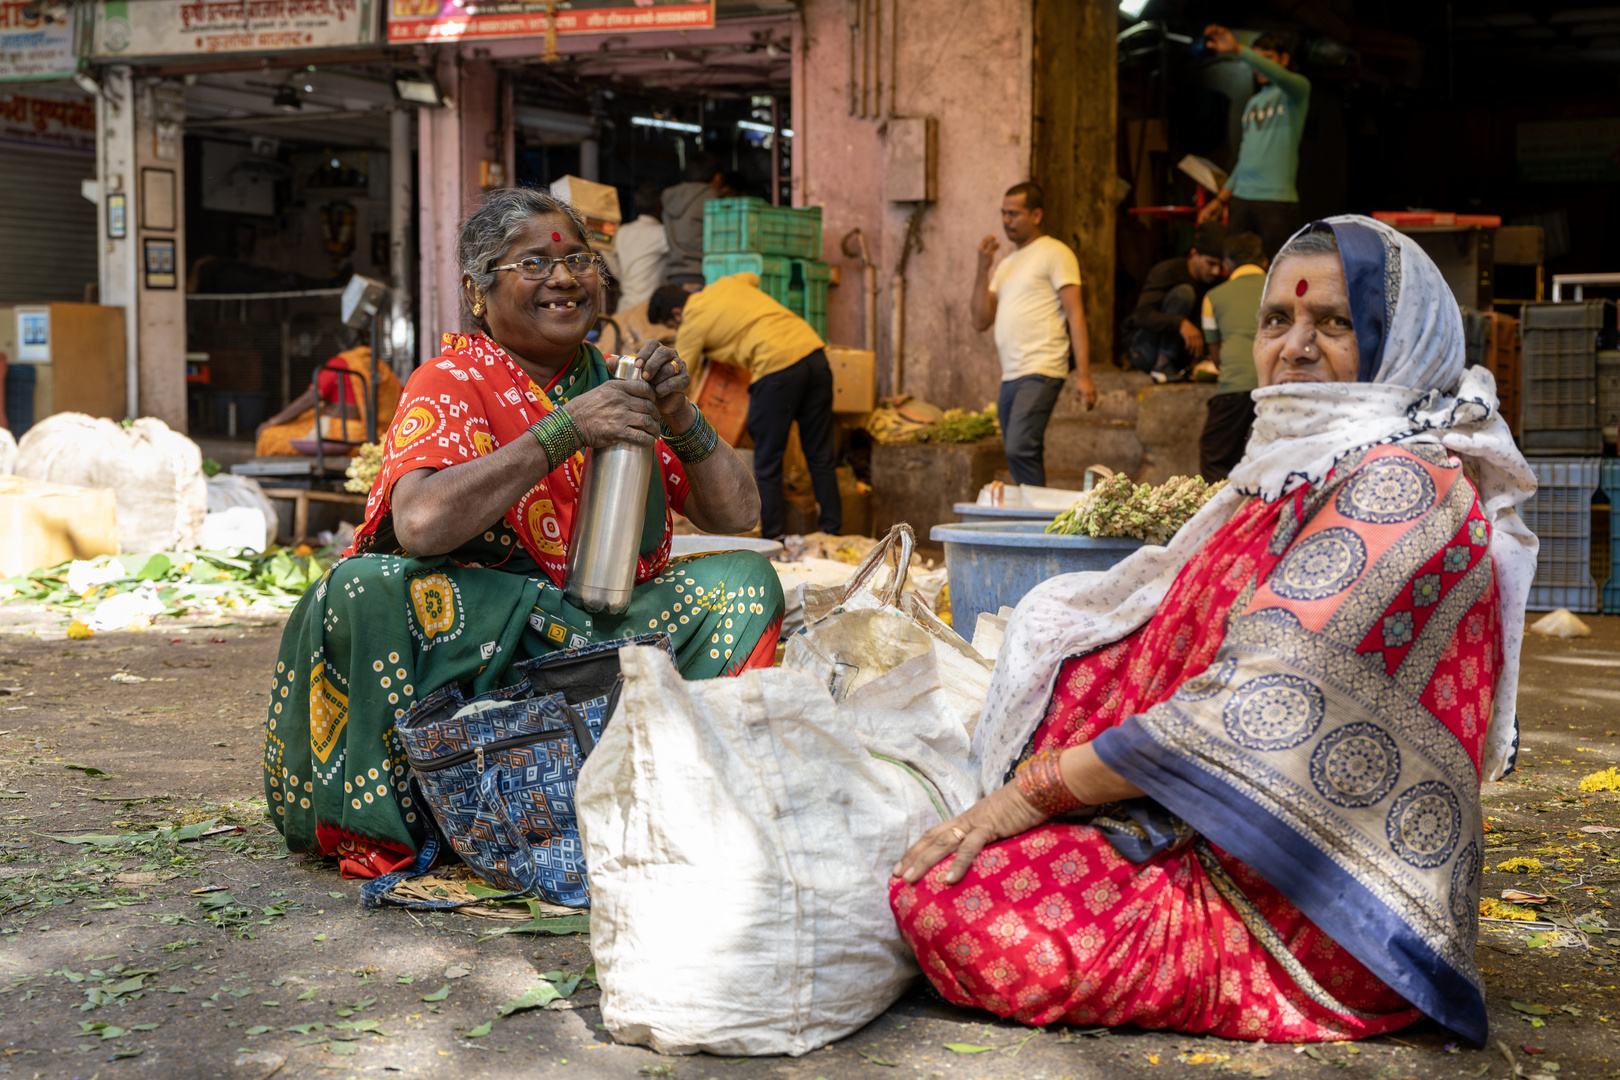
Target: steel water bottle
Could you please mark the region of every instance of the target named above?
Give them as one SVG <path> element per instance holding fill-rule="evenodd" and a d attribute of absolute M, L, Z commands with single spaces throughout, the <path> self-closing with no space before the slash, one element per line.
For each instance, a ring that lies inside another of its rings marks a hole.
<path fill-rule="evenodd" d="M 591 612 L 623 613 L 630 605 L 650 483 L 654 472 L 654 447 L 621 442 L 586 452 L 579 506 L 570 537 L 565 596 L 570 603 Z M 641 378 L 633 357 L 619 357 L 616 374 L 619 379 Z"/>

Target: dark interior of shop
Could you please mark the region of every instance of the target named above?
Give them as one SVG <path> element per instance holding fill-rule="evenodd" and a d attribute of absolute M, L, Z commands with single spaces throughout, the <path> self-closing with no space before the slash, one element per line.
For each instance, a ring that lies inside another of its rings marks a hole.
<path fill-rule="evenodd" d="M 1185 154 L 1199 155 L 1228 170 L 1235 161 L 1241 111 L 1254 83 L 1247 67 L 1212 53 L 1203 43 L 1203 29 L 1212 23 L 1248 30 L 1290 29 L 1298 36 L 1293 66 L 1311 79 L 1311 97 L 1299 162 L 1298 190 L 1305 220 L 1331 213 L 1425 209 L 1500 216 L 1504 225 L 1541 225 L 1546 236 L 1541 295 L 1554 273 L 1610 269 L 1620 233 L 1613 197 L 1620 166 L 1620 8 L 1519 0 L 1416 0 L 1398 5 L 1385 0 L 1128 0 L 1121 4 L 1119 170 L 1135 189 L 1125 197 L 1128 207 L 1194 202 L 1195 184 L 1175 168 Z M 1121 314 L 1133 306 L 1136 287 L 1155 258 L 1189 245 L 1192 230 L 1183 222 L 1138 214 L 1120 228 L 1118 292 Z M 1537 298 L 1537 267 L 1498 262 L 1495 303 Z"/>
<path fill-rule="evenodd" d="M 316 366 L 366 337 L 341 325 L 337 297 L 352 274 L 389 277 L 389 107 L 395 103 L 391 69 L 383 65 L 306 66 L 194 75 L 187 84 L 186 175 L 189 421 L 197 434 L 243 440 L 309 385 Z M 721 166 L 728 193 L 786 201 L 792 188 L 786 46 L 768 41 L 726 50 L 729 55 L 625 53 L 545 64 L 536 60 L 499 63 L 500 130 L 510 130 L 513 181 L 542 187 L 566 175 L 584 175 L 617 188 L 625 222 L 636 216 L 635 189 L 649 182 L 662 188 L 683 181 L 689 154 L 710 154 Z M 419 272 L 414 250 L 405 261 L 412 276 Z"/>

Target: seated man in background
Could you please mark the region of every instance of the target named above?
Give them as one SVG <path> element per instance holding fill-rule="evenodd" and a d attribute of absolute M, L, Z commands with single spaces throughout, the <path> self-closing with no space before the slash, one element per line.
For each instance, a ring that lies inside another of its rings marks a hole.
<path fill-rule="evenodd" d="M 1155 382 L 1181 381 L 1194 362 L 1202 358 L 1206 343 L 1195 320 L 1204 293 L 1225 276 L 1223 251 L 1226 235 L 1223 227 L 1212 224 L 1199 227 L 1193 244 L 1184 257 L 1175 257 L 1158 262 L 1147 274 L 1136 308 L 1124 324 L 1128 354 L 1133 368 L 1150 373 Z"/>
<path fill-rule="evenodd" d="M 783 457 L 792 424 L 796 421 L 819 509 L 819 530 L 836 536 L 842 530 L 842 509 L 835 468 L 832 405 L 832 378 L 822 339 L 805 320 L 759 289 L 758 276 L 747 272 L 723 277 L 694 294 L 674 285 L 659 288 L 648 305 L 649 320 L 677 327 L 676 351 L 683 356 L 739 366 L 751 373 L 747 429 L 754 445 L 753 471 L 761 502 L 760 523 L 763 538 L 774 539 L 784 535 Z"/>
<path fill-rule="evenodd" d="M 1225 479 L 1244 455 L 1256 410 L 1250 394 L 1258 385 L 1253 350 L 1267 264 L 1262 236 L 1246 231 L 1229 237 L 1224 250 L 1229 280 L 1209 290 L 1202 303 L 1201 326 L 1210 361 L 1219 371 L 1216 394 L 1208 402 L 1208 416 L 1200 443 L 1200 472 L 1210 484 Z"/>
<path fill-rule="evenodd" d="M 605 256 L 619 289 L 618 311 L 622 312 L 644 305 L 661 282 L 669 246 L 665 228 L 661 219 L 663 212 L 660 188 L 652 182 L 637 187 L 635 200 L 638 216 L 620 227 L 615 236 L 613 251 Z M 634 353 L 636 348 L 631 348 L 623 352 Z"/>
<path fill-rule="evenodd" d="M 322 402 L 323 437 L 357 444 L 346 451 L 351 455 L 366 438 L 363 402 L 367 399 L 371 372 L 370 347 L 358 346 L 341 353 L 327 361 L 315 382 L 285 408 L 261 424 L 256 432 L 256 456 L 289 456 L 299 453 L 292 445 L 293 440 L 311 440 L 315 438 L 315 393 L 318 386 Z M 376 429 L 380 438 L 392 422 L 402 393 L 402 385 L 389 366 L 381 364 L 378 369 L 377 404 L 378 415 Z M 329 369 L 339 365 L 346 367 L 355 377 Z"/>

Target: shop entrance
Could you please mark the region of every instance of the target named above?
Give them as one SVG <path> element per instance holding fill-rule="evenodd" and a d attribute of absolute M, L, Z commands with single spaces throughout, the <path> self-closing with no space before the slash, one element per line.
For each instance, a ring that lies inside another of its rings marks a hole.
<path fill-rule="evenodd" d="M 224 462 L 252 457 L 256 432 L 264 422 L 278 419 L 310 389 L 317 368 L 346 350 L 369 344 L 369 332 L 345 328 L 339 315 L 342 289 L 355 274 L 390 282 L 395 232 L 410 213 L 411 177 L 391 178 L 390 145 L 401 129 L 409 139 L 410 124 L 393 124 L 394 92 L 387 67 L 302 65 L 294 68 L 198 74 L 186 86 L 186 360 L 189 428 Z M 415 265 L 407 252 L 404 267 Z"/>

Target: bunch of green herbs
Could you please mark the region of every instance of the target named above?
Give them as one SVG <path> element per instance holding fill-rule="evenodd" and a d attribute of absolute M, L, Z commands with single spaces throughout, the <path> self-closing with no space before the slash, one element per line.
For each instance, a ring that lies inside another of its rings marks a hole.
<path fill-rule="evenodd" d="M 1176 533 L 1226 482 L 1209 485 L 1199 477 L 1175 476 L 1162 485 L 1135 484 L 1125 475 L 1115 475 L 1100 482 L 1048 525 L 1045 532 L 1049 534 L 1068 534 L 1095 537 L 1131 537 L 1162 544 Z"/>
<path fill-rule="evenodd" d="M 960 443 L 977 443 L 996 436 L 1000 433 L 996 403 L 990 402 L 982 412 L 973 412 L 960 409 L 947 409 L 941 419 L 915 432 L 912 436 L 913 442 Z"/>

